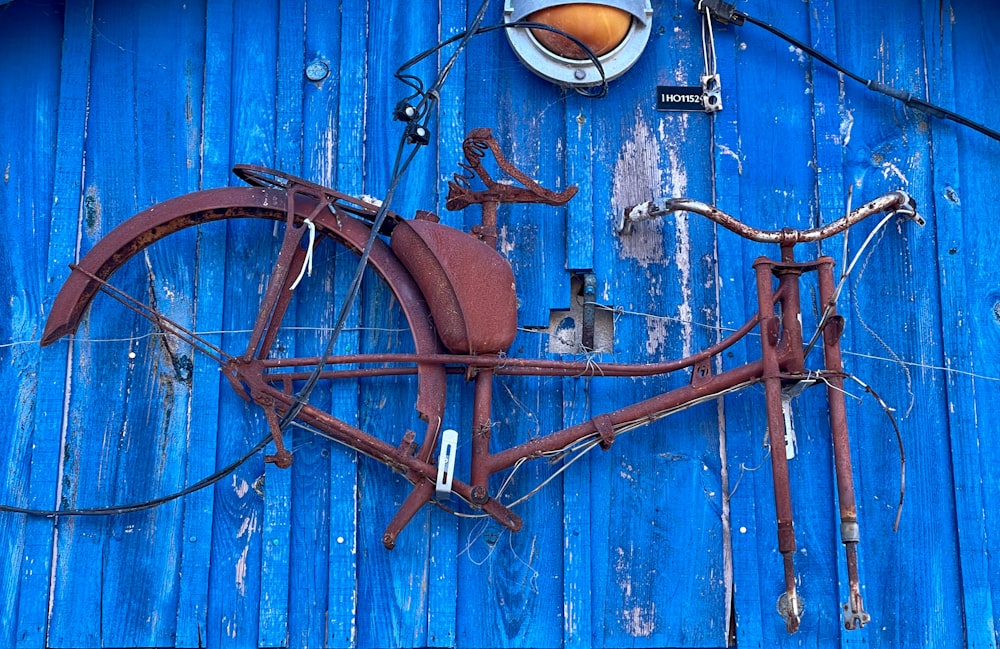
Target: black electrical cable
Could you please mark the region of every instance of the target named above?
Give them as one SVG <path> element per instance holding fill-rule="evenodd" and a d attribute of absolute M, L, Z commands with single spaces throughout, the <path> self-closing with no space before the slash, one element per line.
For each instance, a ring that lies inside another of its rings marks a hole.
<path fill-rule="evenodd" d="M 46 510 L 25 508 L 0 504 L 0 512 L 16 513 L 39 517 L 52 518 L 74 516 L 102 516 L 123 514 L 150 509 L 185 496 L 212 485 L 232 473 L 266 446 L 271 441 L 272 437 L 269 433 L 245 454 L 227 466 L 181 490 L 168 495 L 132 504 L 58 510 Z"/>
<path fill-rule="evenodd" d="M 826 55 L 766 22 L 755 18 L 737 9 L 731 4 L 718 0 L 694 0 L 698 11 L 708 10 L 711 16 L 721 23 L 741 25 L 748 22 L 762 28 L 805 52 L 810 56 L 875 92 L 897 99 L 909 107 L 937 118 L 950 120 L 1000 142 L 1000 132 L 952 111 L 878 81 L 867 79 L 847 69 Z"/>
<path fill-rule="evenodd" d="M 335 324 L 319 362 L 302 388 L 294 396 L 295 402 L 277 424 L 283 433 L 307 404 L 322 371 L 344 326 L 360 287 L 361 280 L 372 248 L 389 210 L 390 203 L 401 180 L 420 147 L 426 143 L 426 138 L 415 138 L 412 126 L 417 125 L 425 128 L 443 86 L 457 59 L 472 37 L 500 29 L 519 28 L 543 29 L 564 36 L 583 49 L 596 68 L 601 78 L 601 89 L 595 93 L 579 92 L 585 96 L 599 98 L 607 94 L 607 80 L 600 62 L 594 53 L 577 38 L 559 29 L 540 23 L 520 21 L 483 27 L 479 27 L 490 0 L 484 0 L 470 28 L 428 49 L 407 61 L 395 72 L 395 77 L 416 91 L 397 105 L 394 116 L 409 122 L 400 140 L 385 197 L 373 220 L 369 239 L 359 259 L 358 265 Z M 0 511 L 47 518 L 78 516 L 100 516 L 124 514 L 149 509 L 183 497 L 209 486 L 229 475 L 272 442 L 273 435 L 269 433 L 245 454 L 227 466 L 177 492 L 138 503 L 87 508 L 48 510 L 12 506 L 0 504 Z M 426 91 L 419 76 L 403 74 L 406 70 L 448 45 L 459 42 L 459 44 Z M 411 115 L 401 111 L 408 101 L 419 96 L 420 100 Z M 408 144 L 414 146 L 407 156 L 405 152 Z"/>
<path fill-rule="evenodd" d="M 464 31 L 457 34 L 416 55 L 402 64 L 395 74 L 397 79 L 414 89 L 415 93 L 404 99 L 402 103 L 419 96 L 423 98 L 425 94 L 431 94 L 432 90 L 424 91 L 419 78 L 414 75 L 405 75 L 404 71 L 451 44 L 463 39 L 467 39 L 471 36 L 484 34 L 503 29 L 535 29 L 548 31 L 568 39 L 580 48 L 594 66 L 601 80 L 598 91 L 592 93 L 578 87 L 574 89 L 585 97 L 597 99 L 606 96 L 608 89 L 608 82 L 599 58 L 589 47 L 578 38 L 558 28 L 543 23 L 521 20 L 481 27 Z"/>
<path fill-rule="evenodd" d="M 390 177 L 389 187 L 373 221 L 369 237 L 359 259 L 355 273 L 340 309 L 337 320 L 318 363 L 302 388 L 294 395 L 295 403 L 284 415 L 279 424 L 279 430 L 284 431 L 305 407 L 344 327 L 357 295 L 374 244 L 388 211 L 400 181 L 421 146 L 430 140 L 426 124 L 431 114 L 430 109 L 439 97 L 437 90 L 442 86 L 449 75 L 458 56 L 478 30 L 490 0 L 484 0 L 469 29 L 449 41 L 461 40 L 458 48 L 439 71 L 429 90 L 424 93 L 421 80 L 414 75 L 401 75 L 402 67 L 394 74 L 397 78 L 416 90 L 421 99 L 411 116 L 398 103 L 393 113 L 395 118 L 404 117 L 407 124 L 398 147 Z M 408 155 L 404 155 L 408 144 L 414 146 Z M 424 129 L 420 135 L 415 126 Z"/>

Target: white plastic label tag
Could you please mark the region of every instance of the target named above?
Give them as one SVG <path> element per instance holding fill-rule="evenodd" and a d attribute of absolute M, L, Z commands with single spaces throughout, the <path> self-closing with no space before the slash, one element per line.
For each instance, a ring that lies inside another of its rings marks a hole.
<path fill-rule="evenodd" d="M 796 433 L 793 424 L 791 403 L 793 396 L 784 391 L 782 394 L 782 407 L 785 423 L 785 447 L 786 459 L 790 460 L 794 459 L 797 453 L 797 444 Z"/>
<path fill-rule="evenodd" d="M 446 501 L 450 499 L 454 474 L 454 469 L 458 443 L 458 432 L 452 429 L 445 429 L 441 435 L 437 477 L 435 487 L 437 500 Z"/>

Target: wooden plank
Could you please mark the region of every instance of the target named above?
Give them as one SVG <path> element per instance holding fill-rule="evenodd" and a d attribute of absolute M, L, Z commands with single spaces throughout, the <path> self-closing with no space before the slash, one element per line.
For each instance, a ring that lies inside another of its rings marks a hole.
<path fill-rule="evenodd" d="M 421 646 L 426 644 L 427 614 L 428 537 L 431 512 L 424 508 L 400 535 L 396 548 L 390 554 L 381 544 L 382 535 L 394 512 L 411 490 L 410 483 L 364 457 L 358 463 L 357 564 L 357 646 Z M 402 124 L 392 121 L 391 112 L 397 101 L 410 93 L 391 76 L 399 65 L 438 40 L 437 14 L 432 11 L 413 12 L 395 2 L 368 2 L 367 59 L 364 112 L 364 151 L 361 189 L 372 196 L 385 197 L 390 185 L 392 169 L 402 133 Z M 423 432 L 423 427 L 414 415 L 415 383 L 404 376 L 398 380 L 362 380 L 359 384 L 359 427 L 391 443 L 399 444 L 407 429 Z M 431 147 L 418 151 L 390 205 L 394 211 L 406 215 L 435 204 L 436 168 Z M 361 350 L 381 350 L 401 337 L 386 334 L 403 323 L 384 303 L 386 294 L 374 290 L 361 296 Z M 414 70 L 430 80 L 433 58 Z M 338 158 L 340 164 L 357 164 L 358 158 Z M 353 126 L 357 115 L 347 114 Z M 351 136 L 359 138 L 362 131 L 355 131 Z"/>
<path fill-rule="evenodd" d="M 566 166 L 567 183 L 578 186 L 578 192 L 567 208 L 566 241 L 567 270 L 591 270 L 594 265 L 594 235 L 595 223 L 592 162 L 593 136 L 594 101 L 574 93 L 568 93 L 565 98 Z"/>
<path fill-rule="evenodd" d="M 295 431 L 295 463 L 290 472 L 289 526 L 291 555 L 286 570 L 288 605 L 287 633 L 289 646 L 321 646 L 329 624 L 328 595 L 329 557 L 331 553 L 329 502 L 330 476 L 330 444 L 306 432 Z M 306 83 L 305 75 L 315 61 L 331 61 L 330 47 L 335 47 L 340 17 L 329 7 L 281 3 L 282 27 L 289 42 L 286 52 L 279 52 L 279 64 L 286 70 L 278 76 L 283 118 L 279 112 L 279 138 L 295 139 L 302 152 L 287 151 L 283 162 L 279 146 L 279 166 L 331 185 L 331 142 L 337 135 L 329 132 L 331 116 L 336 114 L 332 103 L 337 97 L 336 89 L 331 87 L 332 77 L 315 83 Z M 328 309 L 316 309 L 330 300 L 328 287 L 334 282 L 333 265 L 322 263 L 327 255 L 324 248 L 318 248 L 318 259 L 311 276 L 303 280 L 296 292 L 298 296 L 289 324 L 303 327 L 294 337 L 294 347 L 300 355 L 318 354 L 326 340 L 326 333 L 312 329 L 322 325 L 315 318 L 320 314 L 327 315 Z M 322 387 L 311 394 L 309 402 L 329 409 L 330 396 L 327 389 Z M 290 87 L 280 91 L 282 82 Z M 292 95 L 286 103 L 284 93 Z M 289 54 L 292 61 L 283 60 Z"/>
<path fill-rule="evenodd" d="M 590 536 L 592 499 L 596 494 L 591 489 L 590 458 L 585 458 L 563 476 L 563 642 L 566 647 L 590 647 L 594 631 L 590 612 L 593 587 L 591 540 Z M 578 192 L 566 210 L 566 270 L 589 271 L 594 267 L 595 216 L 593 208 L 593 119 L 592 100 L 569 92 L 565 97 L 566 167 L 567 183 L 578 186 Z M 588 419 L 591 413 L 590 380 L 572 377 L 562 381 L 563 398 L 562 427 L 570 427 Z"/>
<path fill-rule="evenodd" d="M 0 501 L 4 504 L 50 507 L 55 503 L 59 440 L 67 346 L 63 343 L 49 351 L 37 347 L 51 291 L 45 281 L 49 273 L 50 210 L 56 170 L 50 152 L 56 149 L 59 123 L 50 116 L 58 113 L 63 16 L 61 12 L 39 12 L 22 3 L 5 9 L 5 18 L 0 25 L 0 39 L 9 54 L 0 60 L 0 75 L 13 90 L 0 109 L 0 123 L 5 124 L 5 143 L 0 159 L 4 182 L 0 186 L 0 211 L 4 216 L 0 231 L 5 244 L 0 251 L 3 293 L 12 297 L 0 307 L 0 385 L 9 402 L 0 415 L 0 426 L 8 433 L 0 443 L 0 462 L 8 468 L 0 482 Z M 41 645 L 44 641 L 47 615 L 48 579 L 53 529 L 51 522 L 3 512 L 0 516 L 0 553 L 4 557 L 0 571 L 0 643 L 4 646 Z M 59 242 L 58 228 L 52 242 L 55 251 L 63 246 L 59 261 L 66 261 L 66 241 Z"/>
<path fill-rule="evenodd" d="M 458 576 L 461 546 L 459 517 L 435 514 L 431 520 L 428 577 L 427 646 L 458 646 L 458 610 L 462 584 Z M 467 49 L 458 55 L 438 104 L 436 123 L 436 183 L 433 189 L 436 196 L 435 210 L 445 223 L 461 229 L 473 210 L 462 212 L 449 212 L 445 206 L 447 194 L 446 180 L 459 169 L 457 165 L 461 155 L 461 145 L 471 125 L 466 122 L 466 97 L 465 86 L 468 82 L 469 53 Z M 457 430 L 460 444 L 467 444 L 470 439 L 471 408 L 467 400 L 457 397 L 467 385 L 463 377 L 453 377 L 448 383 L 448 399 L 443 427 Z M 455 0 L 439 3 L 440 39 L 445 39 L 464 31 L 478 10 L 478 5 Z M 455 50 L 454 46 L 439 53 L 437 65 L 438 70 L 448 61 Z M 460 465 L 459 475 L 467 478 L 467 465 Z"/>
<path fill-rule="evenodd" d="M 590 458 L 585 458 L 563 476 L 563 642 L 565 647 L 590 647 L 594 631 L 590 612 L 593 587 L 591 541 L 590 535 L 592 499 L 595 495 L 591 489 Z M 564 102 L 566 126 L 566 167 L 567 183 L 578 186 L 578 192 L 566 210 L 566 270 L 591 271 L 594 265 L 595 216 L 593 208 L 593 175 L 592 100 L 573 93 L 567 93 Z M 590 380 L 577 378 L 563 380 L 562 426 L 568 427 L 585 421 L 591 415 Z"/>
<path fill-rule="evenodd" d="M 245 646 L 256 642 L 259 636 L 262 546 L 264 477 L 263 457 L 256 456 L 215 487 L 215 496 L 206 644 L 213 646 Z M 233 161 L 274 166 L 276 153 L 275 130 L 276 112 L 277 2 L 233 5 L 233 43 L 230 62 L 230 152 Z M 282 231 L 269 224 L 248 224 L 229 227 L 224 291 L 204 298 L 224 301 L 223 343 L 226 348 L 240 350 L 246 343 L 246 333 L 256 316 L 261 290 L 259 278 L 269 276 Z M 267 424 L 261 409 L 248 409 L 244 401 L 228 391 L 221 394 L 219 437 L 217 441 L 217 462 L 221 465 L 238 457 L 267 434 Z"/>
<path fill-rule="evenodd" d="M 321 28 L 317 30 L 313 3 L 309 3 L 310 19 L 307 24 L 307 55 L 315 53 L 318 58 L 329 58 L 333 77 L 307 94 L 305 123 L 312 152 L 308 159 L 316 178 L 324 182 L 336 183 L 338 190 L 360 194 L 364 188 L 364 151 L 365 107 L 367 99 L 367 77 L 368 3 L 359 2 L 345 5 L 338 18 L 319 16 L 318 21 L 340 31 L 328 35 Z M 324 628 L 324 642 L 331 647 L 353 647 L 357 644 L 358 582 L 358 454 L 343 448 L 330 448 L 329 455 L 328 547 L 326 621 Z M 335 391 L 331 396 L 331 412 L 347 422 L 357 426 L 360 403 L 357 381 Z M 353 263 L 338 263 L 335 269 L 331 309 L 339 309 L 346 297 L 347 287 L 354 272 Z M 334 350 L 339 353 L 360 348 L 357 316 L 352 315 Z"/>
<path fill-rule="evenodd" d="M 193 59 L 203 61 L 202 101 L 192 103 L 201 119 L 200 150 L 195 167 L 199 173 L 200 189 L 228 185 L 230 139 L 229 124 L 231 92 L 229 82 L 233 32 L 232 3 L 208 2 L 201 7 L 191 7 L 191 11 L 204 17 L 204 52 Z M 193 647 L 204 643 L 208 633 L 208 605 L 213 535 L 214 500 L 213 489 L 205 489 L 185 497 L 182 538 L 184 542 L 179 565 L 180 575 L 200 575 L 194 579 L 181 579 L 178 592 L 175 647 Z M 186 483 L 191 484 L 215 471 L 220 422 L 220 379 L 217 364 L 201 357 L 195 363 L 192 375 L 191 411 L 200 415 L 192 418 Z M 200 233 L 197 258 L 197 327 L 214 345 L 222 344 L 223 314 L 222 288 L 224 283 L 227 251 L 225 227 L 206 228 Z"/>
<path fill-rule="evenodd" d="M 270 464 L 265 466 L 264 513 L 262 548 L 259 645 L 271 647 L 288 646 L 290 639 L 290 582 L 292 538 L 292 489 L 293 475 L 302 470 L 292 471 Z M 304 0 L 280 3 L 277 25 L 277 50 L 275 154 L 275 167 L 300 175 L 302 163 L 302 130 L 305 12 Z M 308 465 L 308 453 L 295 453 L 300 436 L 290 427 L 285 436 L 285 443 L 297 456 L 300 465 Z M 296 348 L 291 336 L 282 336 L 279 344 Z"/>
<path fill-rule="evenodd" d="M 846 146 L 850 138 L 850 115 L 841 101 L 844 79 L 826 65 L 814 60 L 811 65 L 815 154 L 817 223 L 828 223 L 844 215 L 849 197 L 844 178 L 844 162 Z M 810 13 L 809 29 L 811 45 L 834 59 L 838 58 L 836 8 L 834 3 L 824 3 Z M 828 545 L 836 555 L 837 578 L 839 583 L 839 603 L 849 602 L 849 582 L 844 554 L 839 545 Z M 840 632 L 841 647 L 862 645 L 870 642 L 871 625 L 850 633 Z M 843 256 L 838 248 L 843 240 L 839 237 L 818 246 L 819 251 L 837 258 Z M 823 407 L 822 402 L 798 399 L 800 407 L 809 403 L 809 407 Z M 860 567 L 862 585 L 867 583 L 865 566 L 863 562 Z M 827 508 L 832 509 L 839 501 L 829 497 Z M 835 513 L 832 517 L 839 524 L 839 517 Z M 829 480 L 829 471 L 825 477 Z"/>
<path fill-rule="evenodd" d="M 87 125 L 92 47 L 93 3 L 87 2 L 66 6 L 63 59 L 70 64 L 62 68 L 56 178 L 54 197 L 53 225 L 49 241 L 50 277 L 54 286 L 65 277 L 67 264 L 78 258 L 78 230 L 81 226 L 83 194 L 81 169 L 84 158 L 84 137 Z M 45 418 L 36 422 L 36 430 L 42 433 L 38 445 L 39 451 L 48 451 L 64 457 L 65 429 L 54 430 L 56 412 L 65 417 L 69 402 L 70 378 L 67 351 L 63 348 L 61 361 L 44 369 L 39 383 L 52 389 L 44 391 L 54 399 L 51 404 L 38 404 Z M 49 617 L 56 608 L 60 594 L 36 582 L 35 586 L 23 585 L 38 594 L 46 593 L 45 625 L 23 620 L 19 622 L 22 632 L 35 633 L 39 641 L 56 646 L 65 641 L 59 623 Z M 55 494 L 57 507 L 73 503 L 75 494 L 69 489 L 61 490 L 57 483 L 65 484 L 61 461 L 53 456 L 49 462 L 40 456 L 32 459 L 39 469 L 55 469 L 56 480 L 48 485 L 41 481 L 33 486 Z M 79 621 L 75 640 L 78 646 L 96 646 L 100 639 L 93 615 Z M 40 564 L 33 571 L 36 580 L 51 581 L 53 574 L 57 578 L 67 576 L 64 560 L 70 558 L 60 551 L 50 549 L 53 560 L 59 555 L 59 564 L 44 569 Z M 58 522 L 54 542 L 61 545 L 60 536 L 64 530 L 72 536 L 74 526 L 72 521 Z M 80 596 L 80 605 L 87 611 L 99 591 L 90 590 L 87 597 Z M 58 424 L 65 428 L 71 423 L 62 418 Z"/>
<path fill-rule="evenodd" d="M 787 642 L 820 643 L 836 638 L 838 608 L 832 586 L 832 558 L 826 555 L 833 533 L 828 438 L 815 401 L 796 402 L 794 423 L 799 432 L 800 454 L 789 466 L 799 550 L 794 558 L 807 611 L 798 635 L 790 638 L 774 604 L 784 589 L 781 558 L 777 550 L 769 450 L 761 445 L 765 437 L 762 390 L 752 389 L 725 399 L 726 433 L 735 590 L 737 644 L 769 646 Z M 816 178 L 811 172 L 812 135 L 805 61 L 774 37 L 747 25 L 734 32 L 716 27 L 724 108 L 715 121 L 717 203 L 722 209 L 755 226 L 766 228 L 809 225 Z M 756 255 L 778 253 L 748 242 L 720 229 L 717 242 L 723 327 L 733 329 L 756 311 L 756 290 L 750 267 Z M 753 16 L 778 22 L 784 30 L 804 34 L 808 18 L 805 10 L 766 4 L 753 7 Z M 760 357 L 757 338 L 753 335 L 726 354 L 725 368 Z"/>
<path fill-rule="evenodd" d="M 591 607 L 593 568 L 590 530 L 592 525 L 591 509 L 593 500 L 597 495 L 591 489 L 591 458 L 585 458 L 563 475 L 563 550 L 564 554 L 563 573 L 563 641 L 565 647 L 590 647 L 594 633 Z M 563 426 L 568 427 L 587 420 L 591 413 L 590 380 L 575 377 L 563 380 Z"/>
<path fill-rule="evenodd" d="M 52 217 L 49 233 L 45 304 L 51 304 L 57 285 L 66 275 L 66 265 L 76 259 L 80 203 L 82 199 L 80 165 L 83 159 L 83 145 L 86 126 L 87 99 L 90 91 L 91 32 L 93 5 L 88 1 L 66 6 L 61 59 L 67 63 L 61 67 L 55 172 Z M 29 506 L 43 509 L 61 505 L 60 488 L 64 438 L 65 412 L 68 397 L 70 345 L 60 344 L 42 351 L 32 459 L 33 474 L 28 493 Z M 19 644 L 37 646 L 50 640 L 51 579 L 56 570 L 54 545 L 58 540 L 59 526 L 44 520 L 29 520 L 26 525 L 27 538 L 25 557 L 29 568 L 21 573 L 21 596 L 18 615 Z M 82 644 L 88 639 L 82 633 L 77 640 Z"/>
<path fill-rule="evenodd" d="M 980 333 L 996 330 L 996 294 L 982 296 L 980 287 L 997 286 L 995 265 L 980 262 L 991 257 L 988 226 L 974 216 L 989 207 L 984 200 L 997 174 L 997 144 L 980 135 L 939 121 L 931 122 L 933 153 L 933 225 L 938 240 L 936 260 L 941 282 L 941 310 L 951 467 L 954 478 L 960 580 L 966 646 L 997 647 L 1000 624 L 1000 580 L 995 559 L 999 527 L 987 504 L 996 501 L 998 491 L 995 481 L 981 479 L 995 463 L 1000 449 L 978 423 L 994 420 L 998 401 L 990 396 L 999 373 L 991 341 Z M 970 91 L 966 71 L 973 70 L 987 79 L 993 61 L 981 55 L 983 45 L 990 37 L 984 26 L 997 17 L 996 7 L 983 7 L 976 11 L 951 3 L 939 8 L 924 3 L 924 39 L 929 61 L 941 63 L 927 66 L 929 100 L 996 128 L 988 96 Z"/>
<path fill-rule="evenodd" d="M 701 46 L 696 13 L 674 15 L 675 23 L 652 40 L 641 60 L 624 76 L 611 84 L 609 97 L 593 104 L 594 188 L 595 235 L 595 271 L 598 282 L 598 302 L 617 309 L 613 360 L 621 362 L 648 362 L 678 358 L 703 348 L 713 340 L 717 307 L 712 255 L 714 248 L 711 224 L 683 215 L 645 224 L 621 238 L 611 232 L 613 215 L 650 197 L 711 196 L 709 120 L 705 115 L 654 112 L 655 85 L 696 82 L 701 70 Z M 719 427 L 715 407 L 702 406 L 621 436 L 609 451 L 592 457 L 592 562 L 595 567 L 593 609 L 603 613 L 594 623 L 595 646 L 718 646 L 725 643 L 727 611 L 721 508 Z M 605 379 L 592 381 L 594 414 L 686 384 L 688 372 L 632 381 Z M 680 596 L 682 585 L 696 584 L 699 597 Z"/>
<path fill-rule="evenodd" d="M 961 647 L 961 639 L 949 631 L 962 624 L 960 608 L 952 605 L 961 597 L 958 580 L 939 576 L 957 574 L 958 564 L 953 477 L 938 462 L 949 454 L 948 441 L 942 430 L 947 412 L 941 374 L 925 368 L 941 365 L 940 345 L 933 341 L 941 319 L 937 270 L 925 260 L 934 258 L 937 247 L 933 230 L 903 223 L 889 229 L 851 280 L 853 295 L 843 301 L 842 310 L 850 317 L 843 347 L 854 354 L 846 356 L 846 370 L 866 380 L 895 411 L 908 450 L 906 506 L 897 536 L 884 543 L 878 540 L 893 528 L 899 484 L 895 438 L 876 403 L 851 400 L 848 415 L 856 425 L 854 436 L 862 543 L 859 551 L 867 567 L 866 602 L 882 641 L 895 645 L 924 644 Z M 845 175 L 854 184 L 856 202 L 900 186 L 913 194 L 918 205 L 933 205 L 926 118 L 889 99 L 876 97 L 854 86 L 847 89 L 846 108 L 854 114 Z M 838 51 L 844 63 L 868 78 L 876 78 L 896 88 L 925 88 L 925 56 L 920 16 L 898 4 L 899 19 L 890 24 L 852 21 L 858 7 L 838 16 L 841 31 L 850 25 L 853 38 L 840 42 Z M 924 614 L 913 620 L 913 602 L 919 602 Z"/>
<path fill-rule="evenodd" d="M 763 434 L 759 412 L 753 399 L 756 395 L 737 394 L 724 398 L 719 408 L 721 420 L 720 434 L 725 440 L 727 469 L 725 498 L 729 505 L 732 578 L 730 605 L 737 646 L 762 646 L 763 626 L 772 614 L 773 595 L 762 593 L 761 568 L 756 557 L 757 547 L 765 544 L 769 549 L 774 545 L 772 529 L 758 512 L 757 471 L 766 466 L 761 442 Z M 723 110 L 712 118 L 713 172 L 718 180 L 712 190 L 713 203 L 729 214 L 739 214 L 744 195 L 751 192 L 738 181 L 744 169 L 737 106 L 737 82 L 739 35 L 734 29 L 715 28 L 715 34 L 718 71 L 722 84 Z M 716 246 L 718 251 L 719 325 L 723 333 L 730 332 L 742 325 L 752 312 L 746 301 L 745 291 L 752 290 L 752 284 L 744 278 L 739 259 L 743 243 L 740 238 L 720 229 Z M 738 342 L 724 355 L 723 370 L 757 358 L 756 340 L 752 335 L 746 342 Z"/>

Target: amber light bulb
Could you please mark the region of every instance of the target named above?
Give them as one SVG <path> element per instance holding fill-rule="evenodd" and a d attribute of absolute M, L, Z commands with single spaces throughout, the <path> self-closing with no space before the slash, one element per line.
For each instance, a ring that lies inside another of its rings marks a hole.
<path fill-rule="evenodd" d="M 613 50 L 624 40 L 630 29 L 632 17 L 628 12 L 617 8 L 587 3 L 572 3 L 538 10 L 527 16 L 527 20 L 548 25 L 561 30 L 577 38 L 599 57 Z M 569 59 L 582 60 L 588 58 L 587 54 L 574 42 L 554 32 L 540 29 L 533 29 L 532 34 L 544 47 L 559 56 Z"/>

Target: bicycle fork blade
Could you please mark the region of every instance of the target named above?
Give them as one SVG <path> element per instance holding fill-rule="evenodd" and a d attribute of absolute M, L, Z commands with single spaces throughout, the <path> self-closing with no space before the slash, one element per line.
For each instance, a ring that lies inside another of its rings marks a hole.
<path fill-rule="evenodd" d="M 861 594 L 857 548 L 860 538 L 846 409 L 842 358 L 840 343 L 842 327 L 825 327 L 823 334 L 825 367 L 830 376 L 827 387 L 827 394 L 841 525 L 841 540 L 844 547 L 849 589 L 849 601 L 843 605 L 845 629 L 852 630 L 862 627 L 870 621 L 870 615 L 865 611 Z M 834 292 L 834 283 L 832 264 L 824 264 L 819 270 L 820 299 L 825 303 L 832 304 Z M 836 310 L 831 308 L 831 316 L 836 317 Z"/>
<path fill-rule="evenodd" d="M 786 419 L 782 401 L 781 368 L 778 349 L 781 330 L 781 321 L 774 313 L 774 295 L 771 280 L 772 264 L 767 260 L 759 259 L 754 265 L 757 279 L 758 301 L 758 310 L 760 314 L 761 356 L 764 381 L 766 418 L 770 453 L 778 544 L 783 560 L 785 591 L 778 600 L 778 611 L 784 620 L 789 633 L 794 633 L 798 630 L 803 607 L 796 590 L 794 563 L 796 544 L 794 528 L 788 462 L 784 449 L 786 441 Z"/>
<path fill-rule="evenodd" d="M 795 587 L 791 586 L 788 590 L 780 596 L 777 602 L 777 610 L 785 622 L 786 630 L 789 634 L 793 634 L 798 631 L 805 606 Z"/>
<path fill-rule="evenodd" d="M 857 541 L 853 542 L 845 542 L 845 547 L 850 587 L 849 601 L 843 605 L 844 625 L 846 630 L 856 630 L 865 626 L 870 620 L 870 616 L 865 610 L 862 596 L 860 590 L 858 574 L 857 547 Z"/>

